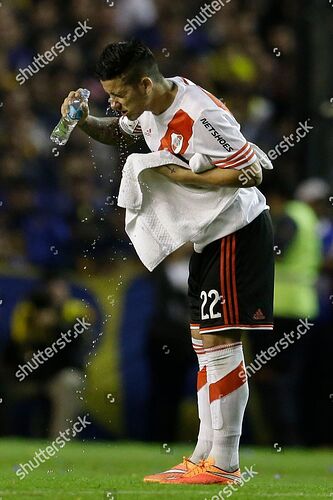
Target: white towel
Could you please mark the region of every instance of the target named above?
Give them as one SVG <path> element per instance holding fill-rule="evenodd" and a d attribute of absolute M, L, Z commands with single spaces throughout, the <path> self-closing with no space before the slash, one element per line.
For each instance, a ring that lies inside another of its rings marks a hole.
<path fill-rule="evenodd" d="M 178 158 L 167 151 L 152 152 L 154 153 L 143 154 L 135 153 L 130 155 L 127 159 L 122 172 L 122 176 L 118 198 L 118 206 L 128 209 L 140 211 L 142 205 L 143 193 L 147 190 L 148 186 L 141 174 L 147 169 L 168 164 L 176 164 L 185 168 L 190 168 L 188 164 Z M 164 178 L 156 173 L 153 175 L 157 177 L 159 181 Z"/>
<path fill-rule="evenodd" d="M 210 162 L 208 157 L 197 153 L 191 159 L 189 165 L 167 151 L 158 151 L 146 154 L 131 154 L 124 165 L 118 198 L 118 206 L 126 208 L 125 228 L 142 263 L 151 271 L 167 256 L 184 244 L 192 240 L 202 231 L 206 230 L 207 226 L 213 222 L 220 213 L 230 206 L 237 196 L 238 188 L 224 187 L 201 187 L 177 184 L 156 172 L 151 172 L 152 168 L 168 164 L 176 164 L 185 168 L 191 168 L 196 174 L 210 168 Z M 272 164 L 263 151 L 255 145 L 251 144 L 262 167 L 268 169 L 273 169 Z M 212 168 L 216 166 L 211 164 Z"/>
<path fill-rule="evenodd" d="M 159 151 L 146 154 L 133 154 L 129 156 L 124 166 L 118 199 L 118 206 L 126 208 L 125 229 L 132 242 L 139 257 L 145 266 L 151 271 L 167 256 L 201 232 L 225 209 L 229 206 L 237 195 L 238 188 L 205 188 L 174 183 L 156 172 L 151 171 L 152 167 L 173 163 L 189 169 L 187 164 L 171 154 L 164 151 Z"/>

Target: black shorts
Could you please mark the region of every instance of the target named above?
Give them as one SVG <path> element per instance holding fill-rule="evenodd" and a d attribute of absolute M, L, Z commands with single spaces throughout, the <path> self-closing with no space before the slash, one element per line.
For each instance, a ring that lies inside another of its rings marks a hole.
<path fill-rule="evenodd" d="M 189 296 L 191 328 L 196 329 L 200 328 L 201 333 L 216 333 L 232 329 L 253 330 L 271 330 L 273 326 L 274 259 L 273 242 L 273 232 L 269 210 L 265 210 L 249 224 L 236 232 L 211 243 L 204 248 L 202 253 L 192 253 L 189 268 Z"/>

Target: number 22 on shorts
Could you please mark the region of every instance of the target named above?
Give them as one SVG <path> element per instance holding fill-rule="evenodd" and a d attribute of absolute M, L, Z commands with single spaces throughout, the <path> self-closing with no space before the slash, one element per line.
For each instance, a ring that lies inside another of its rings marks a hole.
<path fill-rule="evenodd" d="M 225 299 L 216 289 L 212 289 L 207 292 L 203 290 L 200 295 L 202 301 L 201 308 L 201 320 L 214 319 L 219 318 L 223 315 L 215 310 L 214 309 L 217 304 L 225 304 Z"/>

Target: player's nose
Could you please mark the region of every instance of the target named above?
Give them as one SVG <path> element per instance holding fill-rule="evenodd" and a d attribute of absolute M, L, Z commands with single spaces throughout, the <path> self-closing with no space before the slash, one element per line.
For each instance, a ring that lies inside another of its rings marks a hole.
<path fill-rule="evenodd" d="M 117 101 L 114 99 L 110 98 L 109 100 L 109 104 L 112 110 L 121 111 L 121 104 Z"/>

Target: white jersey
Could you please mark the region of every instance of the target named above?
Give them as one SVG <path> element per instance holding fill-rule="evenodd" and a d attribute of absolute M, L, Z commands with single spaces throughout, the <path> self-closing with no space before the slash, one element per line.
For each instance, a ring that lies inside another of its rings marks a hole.
<path fill-rule="evenodd" d="M 178 90 L 172 105 L 165 111 L 157 116 L 147 110 L 135 121 L 130 121 L 126 116 L 119 119 L 120 126 L 125 133 L 136 136 L 143 135 L 146 142 L 151 151 L 166 150 L 173 154 L 178 155 L 189 163 L 192 157 L 197 153 L 207 156 L 209 162 L 219 168 L 241 169 L 254 163 L 257 159 L 255 152 L 240 131 L 240 126 L 234 117 L 225 105 L 213 95 L 187 79 L 180 77 L 167 79 L 177 84 Z M 206 245 L 243 227 L 249 223 L 261 213 L 267 207 L 265 197 L 256 187 L 250 188 L 225 188 L 225 198 L 221 204 L 221 213 L 208 227 L 193 240 L 196 252 L 201 252 Z"/>

